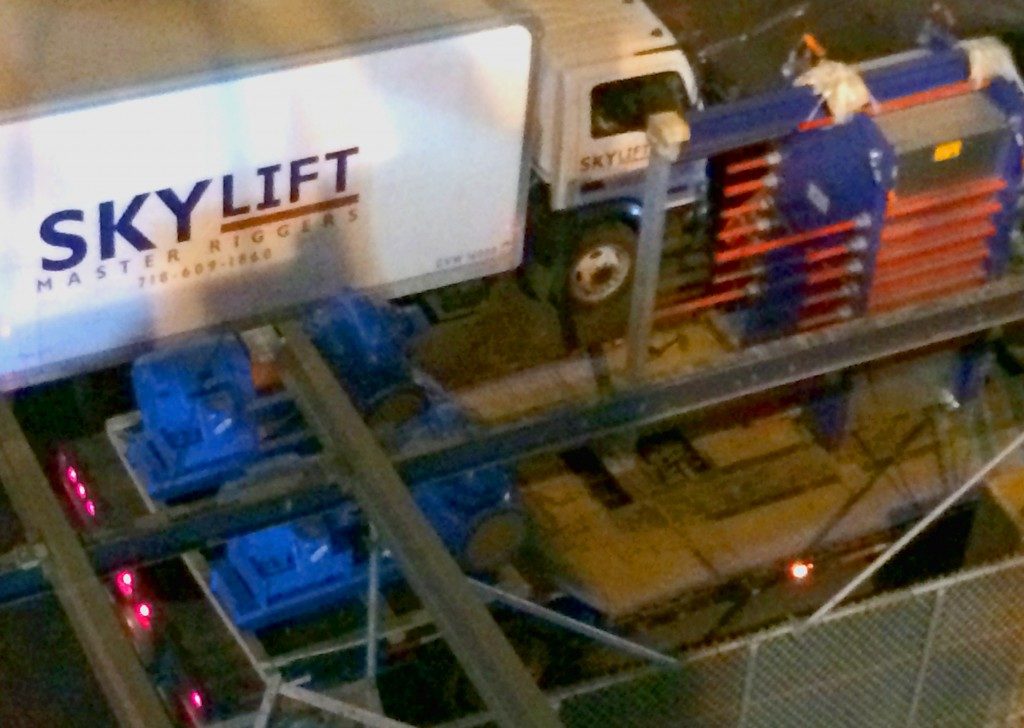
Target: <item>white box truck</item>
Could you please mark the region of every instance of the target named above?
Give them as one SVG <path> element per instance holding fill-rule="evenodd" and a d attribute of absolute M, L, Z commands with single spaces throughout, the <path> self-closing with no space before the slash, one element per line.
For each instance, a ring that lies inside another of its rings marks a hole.
<path fill-rule="evenodd" d="M 514 268 L 521 259 L 527 158 L 525 146 L 533 39 L 521 16 L 479 0 L 415 2 L 278 2 L 239 0 L 231 3 L 14 0 L 0 8 L 5 83 L 0 84 L 0 218 L 0 388 L 8 389 L 124 357 L 139 345 L 226 322 L 253 319 L 330 294 L 345 284 L 401 296 Z"/>

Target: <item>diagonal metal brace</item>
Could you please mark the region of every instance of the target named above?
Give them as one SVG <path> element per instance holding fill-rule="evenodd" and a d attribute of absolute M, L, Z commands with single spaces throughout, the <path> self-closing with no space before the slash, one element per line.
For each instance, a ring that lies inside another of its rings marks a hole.
<path fill-rule="evenodd" d="M 997 454 L 987 462 L 964 483 L 939 503 L 927 514 L 844 586 L 805 621 L 804 626 L 809 627 L 821 622 L 834 608 L 855 591 L 898 554 L 912 541 L 943 515 L 970 491 L 983 482 L 990 473 L 1012 454 L 1024 445 L 1024 432 L 1021 432 Z"/>

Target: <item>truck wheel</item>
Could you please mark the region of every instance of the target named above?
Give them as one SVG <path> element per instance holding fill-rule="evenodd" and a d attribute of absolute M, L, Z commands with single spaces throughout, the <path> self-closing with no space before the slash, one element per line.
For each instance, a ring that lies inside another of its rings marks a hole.
<path fill-rule="evenodd" d="M 608 302 L 625 289 L 632 276 L 636 246 L 635 235 L 629 227 L 620 222 L 603 223 L 585 231 L 570 264 L 568 272 L 568 289 L 569 299 L 575 306 L 599 306 Z"/>
<path fill-rule="evenodd" d="M 625 223 L 614 221 L 600 224 L 585 231 L 569 263 L 566 280 L 566 299 L 571 324 L 577 344 L 591 345 L 619 337 L 624 333 L 628 318 L 629 300 L 628 292 L 632 283 L 636 252 L 636 235 Z"/>

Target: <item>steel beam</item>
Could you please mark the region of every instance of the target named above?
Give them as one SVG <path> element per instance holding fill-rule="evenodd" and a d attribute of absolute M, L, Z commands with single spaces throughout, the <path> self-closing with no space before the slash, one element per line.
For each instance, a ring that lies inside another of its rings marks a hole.
<path fill-rule="evenodd" d="M 379 572 L 380 558 L 379 540 L 375 526 L 371 525 L 369 529 L 369 572 L 367 602 L 366 659 L 365 675 L 367 680 L 376 685 L 378 662 L 378 638 L 380 611 L 379 603 L 380 591 L 380 576 Z"/>
<path fill-rule="evenodd" d="M 435 620 L 447 642 L 499 723 L 510 728 L 560 725 L 554 710 L 540 691 L 414 501 L 393 464 L 300 326 L 293 322 L 281 326 L 286 342 L 278 358 L 284 378 L 308 421 L 320 437 L 328 458 L 334 457 L 340 477 L 351 471 L 352 493 L 395 556 L 406 579 Z"/>
<path fill-rule="evenodd" d="M 265 689 L 253 724 L 253 728 L 267 728 L 273 715 L 282 686 L 283 678 L 279 673 L 272 676 L 268 682 Z"/>
<path fill-rule="evenodd" d="M 677 669 L 682 667 L 679 660 L 661 652 L 572 618 L 561 613 L 479 581 L 470 579 L 470 582 L 485 600 L 498 602 L 508 607 L 561 627 L 567 630 L 587 637 L 601 644 L 666 668 Z"/>
<path fill-rule="evenodd" d="M 751 701 L 753 696 L 759 649 L 762 643 L 760 639 L 750 643 L 743 680 L 742 694 L 740 700 L 740 712 L 737 723 L 738 728 L 744 728 L 748 724 L 751 711 Z"/>
<path fill-rule="evenodd" d="M 874 317 L 754 347 L 692 372 L 623 391 L 594 405 L 568 406 L 506 426 L 480 431 L 459 441 L 395 455 L 395 461 L 405 480 L 417 480 L 496 463 L 519 460 L 525 456 L 577 447 L 600 437 L 653 424 L 733 400 L 880 359 L 912 351 L 1024 319 L 1024 277 L 1014 276 L 936 303 Z"/>
<path fill-rule="evenodd" d="M 350 720 L 368 728 L 416 728 L 409 724 L 392 719 L 359 706 L 339 700 L 294 684 L 287 684 L 280 687 L 280 695 L 314 707 L 324 712 Z"/>
<path fill-rule="evenodd" d="M 96 574 L 74 531 L 68 523 L 57 498 L 30 447 L 7 399 L 0 397 L 0 478 L 16 513 L 32 537 L 41 541 L 47 551 L 44 570 L 84 652 L 112 711 L 122 725 L 154 728 L 171 725 L 168 716 L 112 608 L 110 595 Z"/>
<path fill-rule="evenodd" d="M 107 572 L 122 566 L 157 561 L 220 542 L 229 538 L 336 507 L 348 500 L 338 485 L 317 463 L 310 463 L 293 470 L 260 477 L 236 492 L 230 500 L 202 501 L 197 504 L 174 507 L 140 517 L 129 527 L 108 529 L 97 532 L 86 540 L 86 547 L 98 571 Z"/>
<path fill-rule="evenodd" d="M 933 653 L 947 594 L 947 589 L 941 589 L 936 592 L 928 628 L 922 648 L 920 661 L 915 681 L 914 689 L 905 724 L 908 728 L 916 727 L 921 701 L 921 697 L 924 693 L 925 686 Z"/>

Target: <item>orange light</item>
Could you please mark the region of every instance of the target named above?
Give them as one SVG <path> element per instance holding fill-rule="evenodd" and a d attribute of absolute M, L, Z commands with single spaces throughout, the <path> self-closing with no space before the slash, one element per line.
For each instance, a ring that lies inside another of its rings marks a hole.
<path fill-rule="evenodd" d="M 814 568 L 813 562 L 798 560 L 789 564 L 787 571 L 788 575 L 793 581 L 800 582 L 805 581 L 811 574 Z"/>
<path fill-rule="evenodd" d="M 806 47 L 818 58 L 823 58 L 826 56 L 827 52 L 823 45 L 818 40 L 815 36 L 809 33 L 804 33 L 802 39 L 802 40 Z"/>

